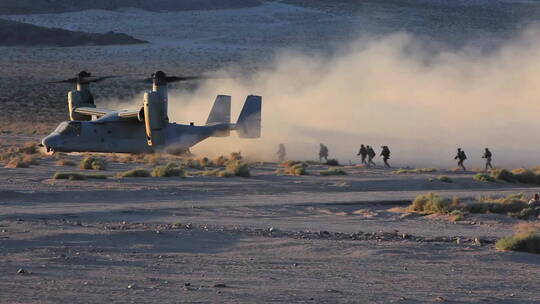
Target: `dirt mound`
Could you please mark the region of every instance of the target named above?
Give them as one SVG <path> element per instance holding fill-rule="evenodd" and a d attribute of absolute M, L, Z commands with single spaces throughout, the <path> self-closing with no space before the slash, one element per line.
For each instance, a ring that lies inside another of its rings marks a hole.
<path fill-rule="evenodd" d="M 91 33 L 72 31 L 62 29 L 42 27 L 24 23 L 0 19 L 0 46 L 70 46 L 93 45 L 117 45 L 132 44 L 147 43 L 146 41 L 140 40 L 126 34 L 110 32 L 101 34 L 99 33 Z"/>
<path fill-rule="evenodd" d="M 114 1 L 106 0 L 82 1 L 76 0 L 55 0 L 45 1 L 23 0 L 16 1 L 8 0 L 0 0 L 0 14 L 28 14 L 55 13 L 75 11 L 90 9 L 101 9 L 112 10 L 120 8 L 131 7 L 153 11 L 170 10 L 168 11 L 199 10 L 228 9 L 233 8 L 251 7 L 260 5 L 262 1 L 256 0 L 184 0 L 180 1 L 176 0 L 156 0 L 152 1 L 130 0 L 118 0 Z"/>

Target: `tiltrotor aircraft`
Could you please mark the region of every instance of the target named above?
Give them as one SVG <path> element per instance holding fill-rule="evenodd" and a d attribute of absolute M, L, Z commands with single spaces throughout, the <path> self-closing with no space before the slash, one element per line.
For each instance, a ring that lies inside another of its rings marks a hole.
<path fill-rule="evenodd" d="M 261 115 L 262 97 L 253 95 L 248 96 L 236 124 L 230 122 L 231 104 L 231 96 L 218 95 L 205 125 L 200 126 L 171 123 L 167 115 L 168 103 L 167 83 L 172 82 L 200 79 L 205 77 L 183 77 L 167 76 L 162 70 L 152 74 L 152 78 L 145 80 L 153 84 L 152 90 L 144 93 L 144 101 L 142 107 L 138 110 L 133 111 L 125 110 L 112 110 L 96 107 L 93 97 L 89 90 L 89 85 L 112 77 L 94 77 L 90 73 L 83 71 L 73 78 L 57 82 L 58 83 L 76 83 L 76 90 L 68 92 L 68 105 L 70 121 L 61 122 L 57 129 L 42 140 L 42 145 L 50 152 L 100 152 L 151 153 L 155 152 L 180 153 L 187 151 L 191 147 L 209 137 L 222 137 L 229 136 L 231 130 L 236 130 L 240 138 L 259 138 L 261 133 Z"/>

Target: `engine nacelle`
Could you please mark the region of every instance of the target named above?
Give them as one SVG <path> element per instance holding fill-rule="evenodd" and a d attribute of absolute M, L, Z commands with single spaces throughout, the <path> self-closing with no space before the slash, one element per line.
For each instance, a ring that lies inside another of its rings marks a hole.
<path fill-rule="evenodd" d="M 91 117 L 86 115 L 82 115 L 75 112 L 74 109 L 80 107 L 90 107 L 94 108 L 96 107 L 94 103 L 93 97 L 89 91 L 85 90 L 83 91 L 76 90 L 68 92 L 68 106 L 69 116 L 70 120 L 91 120 Z"/>
<path fill-rule="evenodd" d="M 166 117 L 167 117 L 165 108 L 164 103 L 160 94 L 152 91 L 153 92 L 146 92 L 144 95 L 143 111 L 139 114 L 139 119 L 143 118 L 145 123 L 146 132 L 147 138 L 147 142 L 149 146 L 157 146 L 165 144 L 165 129 L 167 124 Z M 145 117 L 141 117 L 141 113 Z"/>

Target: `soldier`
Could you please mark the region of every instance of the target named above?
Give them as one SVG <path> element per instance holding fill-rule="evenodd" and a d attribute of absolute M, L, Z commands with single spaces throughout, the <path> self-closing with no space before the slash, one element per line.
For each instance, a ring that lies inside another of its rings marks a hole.
<path fill-rule="evenodd" d="M 388 163 L 389 158 L 390 160 L 390 155 L 391 153 L 388 147 L 389 146 L 381 146 L 382 150 L 380 156 L 384 157 L 383 158 L 384 163 L 387 168 L 389 168 L 391 167 Z"/>
<path fill-rule="evenodd" d="M 458 148 L 457 151 L 457 153 L 454 159 L 457 160 L 458 160 L 458 166 L 462 168 L 464 172 L 466 169 L 464 165 L 464 161 L 468 158 L 467 157 L 464 151 L 460 148 Z"/>
<path fill-rule="evenodd" d="M 483 158 L 486 160 L 485 169 L 486 172 L 488 169 L 488 167 L 492 169 L 493 168 L 491 163 L 492 159 L 492 155 L 491 151 L 487 148 L 485 148 L 485 151 L 482 157 Z"/>
<path fill-rule="evenodd" d="M 377 155 L 371 146 L 367 146 L 367 152 L 368 160 L 367 165 L 368 167 L 372 165 L 375 166 L 377 165 L 373 162 L 373 158 Z"/>
<path fill-rule="evenodd" d="M 286 150 L 284 144 L 279 144 L 279 147 L 277 153 L 279 162 L 281 162 L 285 161 L 286 155 Z"/>
<path fill-rule="evenodd" d="M 322 162 L 323 157 L 326 161 L 328 161 L 328 149 L 325 145 L 321 143 L 320 146 L 319 157 L 319 161 Z"/>
<path fill-rule="evenodd" d="M 357 155 L 359 155 L 361 156 L 361 160 L 362 164 L 367 165 L 366 159 L 367 155 L 367 150 L 366 148 L 362 143 L 359 151 Z"/>
<path fill-rule="evenodd" d="M 540 195 L 537 193 L 535 193 L 533 197 L 528 203 L 529 208 L 531 208 L 535 211 L 535 215 L 538 217 L 540 214 Z"/>

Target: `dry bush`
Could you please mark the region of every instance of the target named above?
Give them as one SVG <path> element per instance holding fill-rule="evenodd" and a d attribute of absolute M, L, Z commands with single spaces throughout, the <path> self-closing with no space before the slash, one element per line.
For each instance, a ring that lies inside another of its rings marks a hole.
<path fill-rule="evenodd" d="M 101 158 L 90 156 L 85 156 L 81 161 L 79 165 L 79 168 L 89 170 L 106 170 L 107 165 L 105 160 Z"/>
<path fill-rule="evenodd" d="M 13 157 L 13 158 L 9 160 L 9 161 L 5 166 L 5 168 L 28 168 L 29 166 L 29 164 L 25 162 L 24 161 L 22 158 L 18 157 Z"/>
<path fill-rule="evenodd" d="M 26 142 L 22 147 L 18 148 L 17 152 L 19 153 L 30 154 L 34 154 L 38 153 L 39 149 L 38 148 L 38 144 L 34 142 Z"/>
<path fill-rule="evenodd" d="M 118 160 L 119 162 L 124 163 L 131 163 L 135 161 L 135 159 L 130 155 L 125 155 L 118 158 Z"/>
<path fill-rule="evenodd" d="M 449 183 L 453 183 L 453 180 L 449 177 L 441 175 L 439 176 L 437 176 L 436 179 L 442 182 Z"/>
<path fill-rule="evenodd" d="M 57 160 L 56 163 L 57 166 L 74 166 L 77 164 L 71 160 L 64 158 L 61 159 Z"/>
<path fill-rule="evenodd" d="M 525 168 L 518 168 L 511 171 L 511 172 L 515 177 L 518 182 L 528 184 L 536 184 L 538 183 L 538 179 L 537 174 L 532 171 Z"/>
<path fill-rule="evenodd" d="M 505 251 L 517 251 L 533 253 L 540 254 L 540 223 L 530 224 L 532 223 L 521 223 L 516 226 L 517 234 L 511 237 L 506 237 L 499 240 L 495 245 L 497 249 Z"/>
<path fill-rule="evenodd" d="M 499 180 L 505 181 L 507 182 L 514 183 L 516 182 L 516 178 L 513 173 L 505 169 L 497 168 L 490 170 L 490 174 L 494 179 Z"/>
<path fill-rule="evenodd" d="M 200 175 L 205 176 L 218 176 L 218 175 L 221 170 L 219 169 L 214 169 L 212 170 L 208 170 L 202 171 Z"/>
<path fill-rule="evenodd" d="M 136 168 L 124 172 L 118 173 L 118 177 L 124 178 L 137 177 L 150 177 L 151 175 L 149 171 L 143 168 Z"/>
<path fill-rule="evenodd" d="M 429 194 L 418 195 L 407 209 L 411 212 L 416 212 L 424 214 L 447 214 L 457 209 L 460 205 L 459 201 L 441 197 L 433 193 L 427 193 Z"/>
<path fill-rule="evenodd" d="M 328 159 L 325 164 L 329 166 L 338 166 L 340 165 L 338 160 L 336 159 Z"/>
<path fill-rule="evenodd" d="M 149 154 L 145 156 L 144 157 L 144 163 L 145 163 L 150 166 L 155 166 L 159 164 L 161 160 L 161 155 L 157 154 Z"/>
<path fill-rule="evenodd" d="M 250 170 L 248 164 L 239 160 L 232 160 L 227 163 L 225 170 L 222 171 L 217 175 L 221 177 L 235 176 L 246 177 L 250 177 Z"/>
<path fill-rule="evenodd" d="M 228 158 L 222 155 L 213 160 L 214 165 L 220 167 L 224 167 L 229 160 Z"/>
<path fill-rule="evenodd" d="M 27 155 L 24 155 L 22 161 L 28 164 L 29 165 L 39 165 L 37 158 L 29 154 L 25 154 Z"/>
<path fill-rule="evenodd" d="M 337 175 L 347 175 L 347 172 L 342 169 L 338 168 L 330 168 L 327 170 L 322 171 L 321 170 L 320 175 L 326 176 Z"/>
<path fill-rule="evenodd" d="M 241 152 L 232 152 L 229 157 L 229 160 L 232 161 L 239 161 L 243 159 L 243 158 L 241 154 Z"/>
<path fill-rule="evenodd" d="M 308 166 L 308 164 L 304 162 L 298 161 L 289 160 L 280 164 L 280 166 L 284 167 L 285 168 L 276 170 L 276 174 L 280 175 L 284 175 L 299 176 L 308 174 L 306 170 Z"/>
<path fill-rule="evenodd" d="M 87 177 L 83 174 L 78 173 L 60 172 L 56 172 L 53 177 L 53 179 L 58 179 L 77 180 L 85 180 L 86 178 Z"/>
<path fill-rule="evenodd" d="M 151 175 L 155 177 L 185 177 L 186 173 L 184 169 L 180 168 L 177 164 L 171 162 L 167 164 L 168 165 L 155 167 L 152 172 Z"/>
<path fill-rule="evenodd" d="M 478 198 L 474 202 L 467 204 L 467 211 L 471 213 L 493 213 L 504 214 L 513 213 L 513 214 L 521 212 L 523 209 L 528 208 L 528 204 L 525 199 L 523 194 L 515 194 L 500 198 L 482 197 Z"/>
<path fill-rule="evenodd" d="M 490 175 L 486 173 L 478 173 L 473 176 L 473 178 L 474 180 L 482 182 L 494 182 L 497 180 Z"/>
<path fill-rule="evenodd" d="M 424 168 L 406 169 L 402 168 L 391 172 L 394 174 L 400 174 L 419 173 L 430 173 L 435 172 L 438 170 L 434 168 Z"/>

